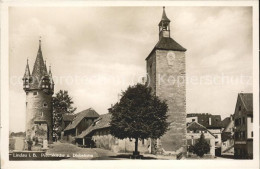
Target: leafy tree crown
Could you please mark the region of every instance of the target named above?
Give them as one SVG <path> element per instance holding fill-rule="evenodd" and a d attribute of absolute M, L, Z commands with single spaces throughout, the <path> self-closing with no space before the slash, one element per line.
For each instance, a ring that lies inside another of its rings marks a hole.
<path fill-rule="evenodd" d="M 167 122 L 167 115 L 168 107 L 166 101 L 162 101 L 156 96 L 152 94 L 151 88 L 149 88 L 144 85 L 140 84 L 136 84 L 136 85 L 128 87 L 126 91 L 122 92 L 122 96 L 119 102 L 112 107 L 110 111 L 112 115 L 110 125 L 111 126 L 110 130 L 111 134 L 120 139 L 127 138 L 138 138 L 142 139 L 153 138 L 155 139 L 160 137 L 166 132 L 169 125 Z"/>

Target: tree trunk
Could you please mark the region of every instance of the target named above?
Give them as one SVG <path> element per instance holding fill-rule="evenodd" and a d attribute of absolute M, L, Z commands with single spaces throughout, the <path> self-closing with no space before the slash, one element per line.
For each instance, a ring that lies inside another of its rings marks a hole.
<path fill-rule="evenodd" d="M 135 138 L 135 154 L 139 154 L 138 151 L 138 138 Z"/>

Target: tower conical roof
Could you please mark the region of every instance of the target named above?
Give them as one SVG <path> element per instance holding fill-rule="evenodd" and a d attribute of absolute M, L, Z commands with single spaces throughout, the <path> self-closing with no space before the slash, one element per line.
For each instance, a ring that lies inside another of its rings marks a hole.
<path fill-rule="evenodd" d="M 51 66 L 49 66 L 49 74 L 48 74 L 50 78 L 51 82 L 50 80 L 51 84 L 55 84 L 54 83 L 51 70 Z"/>
<path fill-rule="evenodd" d="M 43 58 L 41 47 L 41 40 L 39 40 L 39 47 L 36 59 L 34 65 L 32 73 L 33 82 L 32 84 L 32 88 L 39 88 L 39 85 L 41 80 L 43 76 L 48 75 L 46 66 L 44 61 Z"/>
<path fill-rule="evenodd" d="M 27 64 L 25 70 L 24 77 L 22 78 L 29 78 L 30 76 L 30 71 L 28 62 L 28 58 L 27 60 Z"/>
<path fill-rule="evenodd" d="M 41 47 L 41 40 L 39 40 L 39 47 L 36 59 L 34 65 L 32 73 L 33 78 L 34 77 L 41 78 L 43 76 L 47 74 L 47 69 L 43 59 Z"/>

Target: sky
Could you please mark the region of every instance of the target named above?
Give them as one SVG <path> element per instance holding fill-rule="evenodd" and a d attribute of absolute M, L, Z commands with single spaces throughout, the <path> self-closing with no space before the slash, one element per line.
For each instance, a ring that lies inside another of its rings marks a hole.
<path fill-rule="evenodd" d="M 73 99 L 75 108 L 77 107 L 76 113 L 91 107 L 101 114 L 105 114 L 111 105 L 117 102 L 120 94 L 130 85 L 136 84 L 142 77 L 146 76 L 146 64 L 145 59 L 158 41 L 158 24 L 162 15 L 162 7 L 11 7 L 9 11 L 9 42 L 10 114 L 10 131 L 25 131 L 25 102 L 26 96 L 22 86 L 22 79 L 25 69 L 26 61 L 28 57 L 31 72 L 37 54 L 39 42 L 41 36 L 43 57 L 51 68 L 55 84 L 55 92 L 62 90 L 68 90 L 69 94 Z M 186 54 L 186 99 L 187 113 L 208 113 L 221 115 L 223 119 L 234 112 L 238 92 L 252 92 L 252 66 L 253 62 L 252 47 L 252 7 L 166 7 L 166 13 L 171 22 L 171 37 L 187 49 Z"/>

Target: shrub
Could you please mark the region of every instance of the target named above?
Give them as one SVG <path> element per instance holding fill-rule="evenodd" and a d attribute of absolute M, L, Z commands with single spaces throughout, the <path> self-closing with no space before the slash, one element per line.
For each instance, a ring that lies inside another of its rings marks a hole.
<path fill-rule="evenodd" d="M 204 157 L 202 156 L 210 151 L 210 146 L 205 139 L 205 137 L 203 133 L 202 133 L 199 140 L 194 146 L 194 153 L 199 156 L 202 157 Z"/>

